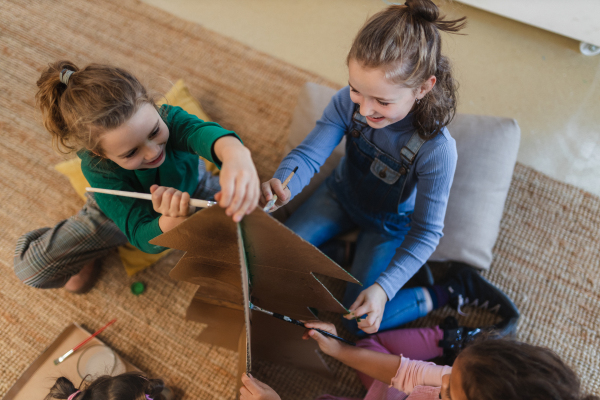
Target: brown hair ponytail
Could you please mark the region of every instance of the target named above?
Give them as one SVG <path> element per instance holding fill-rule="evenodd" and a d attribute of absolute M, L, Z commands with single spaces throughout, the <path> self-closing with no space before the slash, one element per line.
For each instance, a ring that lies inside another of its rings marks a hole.
<path fill-rule="evenodd" d="M 72 63 L 68 61 L 59 61 L 48 66 L 37 81 L 38 91 L 36 94 L 36 105 L 42 112 L 44 127 L 52 134 L 53 142 L 57 148 L 70 148 L 68 144 L 68 125 L 63 116 L 60 105 L 60 101 L 63 94 L 68 87 L 60 82 L 59 74 L 64 69 L 76 72 L 80 70 Z"/>
<path fill-rule="evenodd" d="M 36 106 L 42 111 L 44 127 L 52 134 L 53 143 L 58 150 L 64 153 L 83 148 L 102 154 L 102 150 L 99 146 L 99 138 L 102 133 L 116 128 L 125 122 L 145 103 L 154 104 L 154 99 L 150 97 L 141 83 L 131 74 L 123 69 L 107 65 L 91 64 L 81 69 L 69 61 L 57 61 L 44 70 L 37 82 Z M 60 81 L 60 75 L 63 70 L 73 71 L 66 84 Z"/>
<path fill-rule="evenodd" d="M 414 124 L 420 136 L 425 139 L 429 139 L 437 135 L 453 119 L 457 104 L 457 85 L 452 76 L 450 61 L 442 55 L 440 31 L 456 33 L 466 25 L 465 17 L 455 20 L 445 20 L 439 13 L 438 7 L 430 0 L 408 0 L 405 5 L 391 6 L 371 17 L 357 34 L 347 58 L 347 63 L 351 60 L 355 60 L 363 66 L 369 68 L 385 68 L 385 77 L 392 82 L 416 90 L 432 75 L 436 77 L 437 81 L 433 88 L 414 108 Z"/>

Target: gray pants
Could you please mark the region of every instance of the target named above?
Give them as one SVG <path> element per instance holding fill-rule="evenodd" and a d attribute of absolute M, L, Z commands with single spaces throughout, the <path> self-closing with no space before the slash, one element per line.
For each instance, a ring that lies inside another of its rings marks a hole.
<path fill-rule="evenodd" d="M 115 248 L 128 242 L 125 235 L 112 220 L 105 216 L 98 206 L 91 193 L 87 193 L 87 202 L 77 214 L 70 218 L 62 221 L 52 228 L 47 227 L 34 230 L 23 235 L 17 241 L 14 258 L 14 269 L 18 278 L 27 285 L 39 288 L 59 288 L 64 286 L 70 277 L 78 273 L 86 264 L 105 255 Z M 204 162 L 200 161 L 200 179 L 193 198 L 212 200 L 220 188 L 218 177 L 212 175 L 205 170 Z"/>

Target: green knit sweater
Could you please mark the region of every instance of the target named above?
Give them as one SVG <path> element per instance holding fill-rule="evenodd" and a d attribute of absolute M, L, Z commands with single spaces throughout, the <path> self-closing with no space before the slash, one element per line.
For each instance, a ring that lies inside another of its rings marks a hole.
<path fill-rule="evenodd" d="M 193 195 L 199 180 L 199 155 L 221 167 L 221 162 L 214 153 L 213 145 L 221 136 L 234 135 L 239 138 L 234 132 L 226 130 L 216 123 L 203 121 L 180 108 L 166 105 L 158 110 L 169 130 L 169 137 L 165 150 L 165 159 L 162 165 L 157 168 L 141 170 L 125 170 L 110 160 L 99 158 L 86 149 L 77 152 L 82 161 L 81 166 L 84 175 L 92 187 L 108 189 L 149 193 L 149 188 L 154 184 L 175 188 Z M 147 242 L 162 233 L 158 222 L 161 215 L 153 210 L 152 201 L 96 193 L 95 198 L 100 208 L 125 234 L 130 242 L 142 251 L 149 253 L 158 253 L 166 249 Z"/>

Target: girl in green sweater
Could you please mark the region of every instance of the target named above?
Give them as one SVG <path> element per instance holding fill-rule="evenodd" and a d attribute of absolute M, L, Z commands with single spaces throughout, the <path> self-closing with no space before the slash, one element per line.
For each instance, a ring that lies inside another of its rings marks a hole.
<path fill-rule="evenodd" d="M 163 251 L 163 247 L 151 245 L 148 241 L 178 225 L 193 211 L 189 205 L 190 196 L 209 200 L 214 198 L 237 223 L 257 206 L 259 195 L 259 180 L 249 151 L 234 132 L 225 129 L 213 122 L 205 122 L 179 108 L 166 105 L 159 107 L 136 78 L 125 70 L 107 65 L 92 64 L 82 69 L 67 61 L 60 61 L 48 66 L 37 82 L 36 102 L 43 115 L 44 125 L 52 136 L 54 143 L 59 150 L 76 151 L 81 160 L 82 170 L 91 187 L 138 192 L 152 193 L 152 201 L 100 194 L 87 194 L 87 203 L 77 215 L 61 222 L 53 228 L 41 228 L 25 234 L 18 240 L 14 261 L 15 272 L 23 282 L 34 287 L 49 288 L 63 287 L 74 292 L 84 292 L 90 288 L 100 259 L 110 250 L 129 241 L 144 252 L 155 253 Z M 198 155 L 214 163 L 222 170 L 218 179 L 208 173 Z"/>

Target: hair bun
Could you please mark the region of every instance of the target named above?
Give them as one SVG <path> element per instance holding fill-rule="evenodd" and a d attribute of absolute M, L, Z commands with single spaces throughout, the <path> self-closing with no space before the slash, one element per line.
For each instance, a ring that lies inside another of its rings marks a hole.
<path fill-rule="evenodd" d="M 439 10 L 437 6 L 430 0 L 408 0 L 405 4 L 410 12 L 415 16 L 419 17 L 428 22 L 434 23 L 438 20 L 439 16 Z"/>

